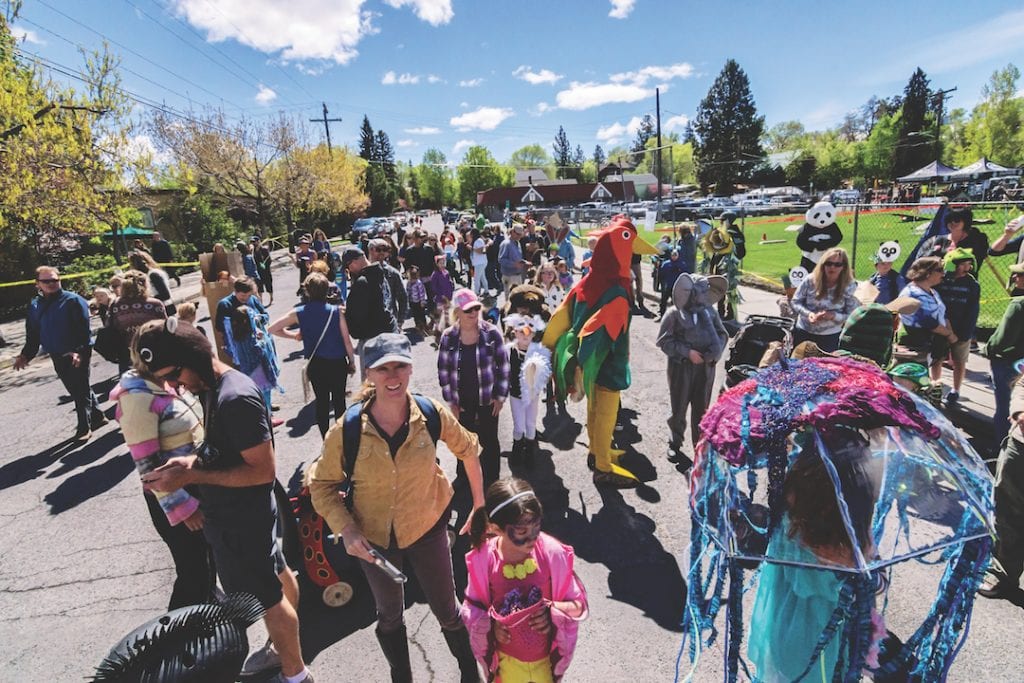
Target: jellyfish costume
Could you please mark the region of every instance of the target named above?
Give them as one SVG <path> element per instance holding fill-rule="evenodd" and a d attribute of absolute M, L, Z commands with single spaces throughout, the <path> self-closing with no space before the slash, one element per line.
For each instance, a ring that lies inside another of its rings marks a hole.
<path fill-rule="evenodd" d="M 702 438 L 691 475 L 690 509 L 692 522 L 686 601 L 676 680 L 691 678 L 702 651 L 719 640 L 719 614 L 724 612 L 724 680 L 734 683 L 742 672 L 750 682 L 823 681 L 858 683 L 866 671 L 880 681 L 908 674 L 922 681 L 944 681 L 968 633 L 975 592 L 989 563 L 993 530 L 993 480 L 981 459 L 938 410 L 897 386 L 878 367 L 843 357 L 781 361 L 724 392 L 701 421 Z M 914 633 L 885 639 L 884 619 L 894 567 L 909 560 L 936 565 L 943 573 L 933 602 Z M 756 588 L 750 640 L 744 649 L 744 592 Z M 679 673 L 685 651 L 694 667 L 689 676 Z M 823 536 L 841 540 L 816 544 L 813 539 Z"/>

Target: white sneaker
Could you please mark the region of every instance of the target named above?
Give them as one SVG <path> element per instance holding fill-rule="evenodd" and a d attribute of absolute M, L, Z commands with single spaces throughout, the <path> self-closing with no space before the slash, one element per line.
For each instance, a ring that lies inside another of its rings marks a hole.
<path fill-rule="evenodd" d="M 253 676 L 275 670 L 280 669 L 281 665 L 280 656 L 273 648 L 272 642 L 268 639 L 264 646 L 252 653 L 245 662 L 238 676 L 244 678 Z"/>

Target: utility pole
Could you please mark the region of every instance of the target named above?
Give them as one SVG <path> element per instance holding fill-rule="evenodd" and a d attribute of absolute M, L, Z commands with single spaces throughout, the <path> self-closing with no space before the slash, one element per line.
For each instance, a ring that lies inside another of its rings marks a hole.
<path fill-rule="evenodd" d="M 660 88 L 656 88 L 656 125 L 657 147 L 656 165 L 657 187 L 657 208 L 660 213 L 661 202 L 662 166 L 662 147 L 661 130 L 660 107 Z"/>
<path fill-rule="evenodd" d="M 323 123 L 326 135 L 326 139 L 330 157 L 333 158 L 333 153 L 330 135 L 329 124 L 331 122 L 341 122 L 343 118 L 328 118 L 328 109 L 325 102 L 322 105 L 322 118 L 317 118 L 309 119 L 310 122 Z"/>
<path fill-rule="evenodd" d="M 935 101 L 937 102 L 936 107 L 937 111 L 936 120 L 936 131 L 935 135 L 936 147 L 936 159 L 938 159 L 941 145 L 941 130 L 944 102 L 948 94 L 955 92 L 958 88 L 954 87 L 946 90 L 940 90 L 933 96 Z"/>

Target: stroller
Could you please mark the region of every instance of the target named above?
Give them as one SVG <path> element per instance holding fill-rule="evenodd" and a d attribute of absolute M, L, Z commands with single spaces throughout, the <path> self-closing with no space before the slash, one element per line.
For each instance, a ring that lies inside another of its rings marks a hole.
<path fill-rule="evenodd" d="M 792 319 L 783 317 L 751 315 L 731 340 L 728 347 L 729 353 L 725 365 L 726 375 L 725 388 L 732 387 L 756 373 L 763 355 L 772 342 L 781 342 L 783 346 L 782 353 L 788 357 L 792 349 L 792 331 L 795 323 Z"/>

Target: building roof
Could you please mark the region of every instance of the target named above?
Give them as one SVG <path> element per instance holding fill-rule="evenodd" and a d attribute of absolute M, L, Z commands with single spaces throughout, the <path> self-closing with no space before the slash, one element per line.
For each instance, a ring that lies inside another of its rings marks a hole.
<path fill-rule="evenodd" d="M 632 182 L 579 183 L 548 185 L 537 185 L 524 187 L 494 188 L 479 192 L 477 196 L 477 206 L 503 206 L 508 202 L 512 207 L 523 204 L 571 204 L 589 201 L 623 201 L 628 197 L 636 197 L 635 188 Z"/>

